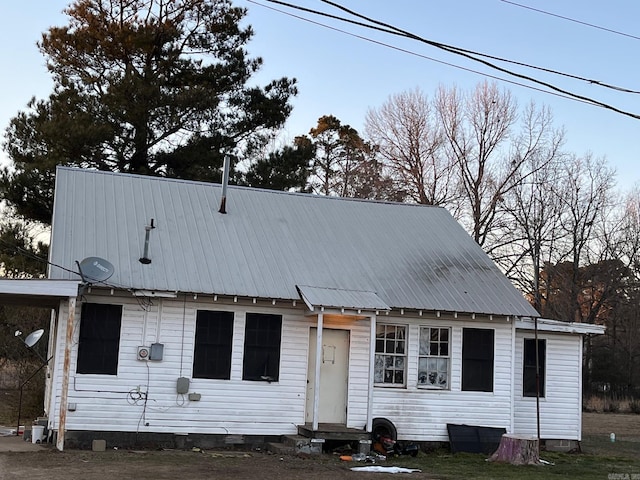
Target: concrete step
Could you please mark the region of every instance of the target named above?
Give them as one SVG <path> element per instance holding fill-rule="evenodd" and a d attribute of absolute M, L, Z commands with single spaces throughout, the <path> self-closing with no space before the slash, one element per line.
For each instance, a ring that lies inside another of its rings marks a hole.
<path fill-rule="evenodd" d="M 316 438 L 309 438 L 299 435 L 286 435 L 280 438 L 281 442 L 273 442 L 268 444 L 267 447 L 272 453 L 293 454 L 305 454 L 310 455 L 321 454 L 323 448 L 324 440 Z"/>
<path fill-rule="evenodd" d="M 296 454 L 294 447 L 281 442 L 270 442 L 266 444 L 266 449 L 270 452 L 275 454 L 292 455 Z"/>

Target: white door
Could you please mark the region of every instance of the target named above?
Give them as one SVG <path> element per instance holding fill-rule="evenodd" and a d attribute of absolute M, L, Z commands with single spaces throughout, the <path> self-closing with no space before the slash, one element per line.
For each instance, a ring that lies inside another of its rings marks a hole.
<path fill-rule="evenodd" d="M 320 378 L 318 423 L 333 423 L 346 424 L 348 387 L 349 330 L 322 329 L 322 348 Z M 313 422 L 313 413 L 317 338 L 317 328 L 311 328 L 309 342 L 308 382 L 307 387 L 306 412 L 306 422 Z"/>

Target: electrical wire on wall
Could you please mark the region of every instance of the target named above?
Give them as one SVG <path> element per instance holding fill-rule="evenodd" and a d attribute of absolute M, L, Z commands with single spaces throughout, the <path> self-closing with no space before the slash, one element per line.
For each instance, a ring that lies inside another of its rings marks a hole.
<path fill-rule="evenodd" d="M 146 413 L 148 401 L 149 394 L 150 372 L 150 368 L 148 362 L 145 362 L 147 369 L 147 383 L 145 392 L 138 392 L 140 395 L 140 401 L 142 402 L 143 406 L 142 412 L 137 424 L 136 431 L 136 440 L 137 442 L 137 437 L 140 427 L 141 423 L 145 423 L 143 424 L 148 427 L 149 423 L 146 419 Z"/>

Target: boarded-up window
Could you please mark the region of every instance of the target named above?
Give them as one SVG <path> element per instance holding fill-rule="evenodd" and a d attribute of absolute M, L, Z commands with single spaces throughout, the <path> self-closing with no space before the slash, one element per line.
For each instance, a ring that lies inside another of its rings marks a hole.
<path fill-rule="evenodd" d="M 463 334 L 462 357 L 462 391 L 474 391 L 493 392 L 494 365 L 494 329 L 463 328 Z"/>
<path fill-rule="evenodd" d="M 536 343 L 535 339 L 524 339 L 523 362 L 523 396 L 528 397 L 535 397 L 537 392 L 536 383 Z M 546 341 L 543 339 L 538 339 L 538 354 L 539 376 L 539 392 L 540 397 L 545 397 L 545 376 L 546 354 Z"/>
<path fill-rule="evenodd" d="M 450 357 L 450 328 L 422 327 L 420 329 L 419 351 L 418 366 L 418 385 L 432 388 L 449 389 Z"/>
<path fill-rule="evenodd" d="M 376 344 L 374 378 L 374 383 L 379 385 L 396 386 L 405 386 L 406 358 L 406 326 L 387 324 L 378 324 L 376 327 Z"/>
<path fill-rule="evenodd" d="M 79 335 L 77 364 L 76 371 L 80 374 L 97 374 L 116 375 L 117 373 L 121 327 L 122 305 L 83 303 L 81 311 L 80 330 Z"/>
<path fill-rule="evenodd" d="M 243 380 L 266 381 L 279 381 L 279 370 L 282 322 L 282 316 L 267 314 L 247 313 L 246 318 L 243 369 Z"/>
<path fill-rule="evenodd" d="M 197 312 L 193 369 L 193 378 L 230 379 L 234 312 L 201 310 Z"/>

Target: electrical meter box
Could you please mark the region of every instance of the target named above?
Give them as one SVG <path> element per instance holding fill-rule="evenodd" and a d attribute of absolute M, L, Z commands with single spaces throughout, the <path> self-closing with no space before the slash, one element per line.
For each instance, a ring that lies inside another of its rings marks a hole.
<path fill-rule="evenodd" d="M 149 360 L 156 361 L 161 361 L 163 358 L 163 354 L 164 344 L 160 343 L 155 343 L 151 345 L 150 351 Z"/>
<path fill-rule="evenodd" d="M 180 394 L 187 394 L 189 390 L 189 379 L 185 377 L 181 377 L 177 379 L 177 385 L 176 383 L 177 393 Z"/>

